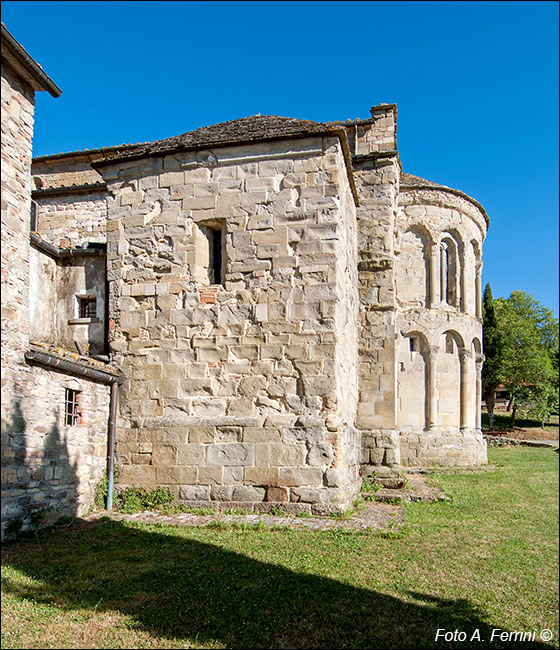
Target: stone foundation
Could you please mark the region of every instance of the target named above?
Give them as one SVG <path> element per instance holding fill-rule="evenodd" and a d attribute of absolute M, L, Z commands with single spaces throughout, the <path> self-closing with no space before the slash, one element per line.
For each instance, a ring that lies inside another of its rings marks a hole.
<path fill-rule="evenodd" d="M 401 461 L 403 466 L 419 466 L 426 467 L 437 466 L 476 467 L 487 463 L 487 444 L 480 430 L 465 430 L 460 432 L 440 431 L 417 433 L 400 432 Z"/>

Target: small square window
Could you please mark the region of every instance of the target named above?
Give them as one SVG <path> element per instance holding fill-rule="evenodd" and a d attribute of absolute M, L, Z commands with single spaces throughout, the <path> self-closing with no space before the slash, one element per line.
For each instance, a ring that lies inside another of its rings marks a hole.
<path fill-rule="evenodd" d="M 79 318 L 95 318 L 97 314 L 96 307 L 96 298 L 88 296 L 86 297 L 78 297 Z"/>
<path fill-rule="evenodd" d="M 65 401 L 65 425 L 72 426 L 76 425 L 80 416 L 79 407 L 79 397 L 80 391 L 66 388 Z"/>

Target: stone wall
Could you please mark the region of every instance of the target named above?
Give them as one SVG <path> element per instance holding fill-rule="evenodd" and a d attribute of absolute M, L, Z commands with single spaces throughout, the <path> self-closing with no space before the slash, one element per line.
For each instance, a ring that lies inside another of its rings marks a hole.
<path fill-rule="evenodd" d="M 2 406 L 2 535 L 7 524 L 16 519 L 25 528 L 35 522 L 47 523 L 62 515 L 82 515 L 93 501 L 93 489 L 105 466 L 109 388 L 28 364 L 24 356 L 30 346 L 30 330 L 48 339 L 55 336 L 55 292 L 56 262 L 30 248 L 31 164 L 34 100 L 34 91 L 3 65 L 2 70 Z M 75 428 L 64 426 L 64 403 L 67 386 L 81 392 L 82 419 Z"/>
<path fill-rule="evenodd" d="M 2 143 L 1 183 L 2 189 L 2 226 L 1 230 L 2 280 L 1 302 L 2 336 L 2 422 L 6 419 L 5 410 L 9 409 L 11 401 L 10 391 L 17 380 L 18 369 L 29 341 L 29 257 L 30 175 L 32 148 L 34 103 L 34 91 L 2 63 L 2 111 L 1 115 Z"/>
<path fill-rule="evenodd" d="M 87 242 L 106 243 L 107 204 L 105 191 L 94 191 L 89 193 L 65 196 L 54 196 L 34 194 L 37 207 L 37 231 L 47 238 L 49 242 L 58 247 L 78 247 Z"/>
<path fill-rule="evenodd" d="M 20 372 L 16 382 L 10 387 L 12 396 L 6 409 L 2 435 L 2 530 L 13 520 L 21 522 L 24 529 L 31 525 L 34 512 L 41 520 L 41 524 L 51 523 L 62 516 L 83 516 L 93 504 L 96 484 L 101 480 L 106 466 L 109 401 L 109 390 L 107 386 L 37 366 L 27 366 L 25 372 Z M 65 406 L 66 388 L 79 391 L 80 418 L 75 426 L 65 426 Z"/>
<path fill-rule="evenodd" d="M 123 484 L 169 485 L 181 500 L 193 503 L 235 504 L 266 509 L 279 502 L 293 509 L 337 510 L 348 506 L 357 490 L 357 435 L 355 429 L 356 361 L 348 351 L 356 348 L 356 266 L 355 211 L 339 139 L 318 137 L 212 150 L 216 166 L 201 166 L 192 152 L 100 167 L 111 195 L 108 204 L 108 262 L 110 289 L 111 347 L 125 372 L 116 450 Z M 209 275 L 201 272 L 208 262 L 207 245 L 199 235 L 202 227 L 223 232 L 223 283 L 208 285 Z"/>
<path fill-rule="evenodd" d="M 480 428 L 480 375 L 482 364 L 482 330 L 480 299 L 481 248 L 486 231 L 484 216 L 479 208 L 466 198 L 444 188 L 431 187 L 415 188 L 404 186 L 400 190 L 396 224 L 397 316 L 397 344 L 403 351 L 397 371 L 399 398 L 397 420 L 400 442 L 401 461 L 403 465 L 477 465 L 487 462 L 486 446 Z M 420 342 L 426 392 L 422 417 L 421 410 L 416 418 L 411 412 L 416 373 L 420 373 L 420 358 L 408 363 L 404 359 L 411 336 Z M 422 282 L 410 281 L 411 269 L 415 278 L 422 277 Z"/>
<path fill-rule="evenodd" d="M 373 118 L 362 138 L 358 139 L 357 149 L 361 157 L 354 161 L 354 173 L 360 204 L 357 212 L 359 263 L 358 284 L 360 301 L 359 326 L 359 394 L 357 426 L 361 431 L 361 463 L 365 474 L 375 471 L 379 477 L 397 475 L 400 462 L 400 450 L 396 424 L 396 384 L 394 243 L 395 213 L 399 188 L 400 167 L 397 154 L 394 150 L 396 129 L 396 108 L 392 105 L 372 108 Z"/>

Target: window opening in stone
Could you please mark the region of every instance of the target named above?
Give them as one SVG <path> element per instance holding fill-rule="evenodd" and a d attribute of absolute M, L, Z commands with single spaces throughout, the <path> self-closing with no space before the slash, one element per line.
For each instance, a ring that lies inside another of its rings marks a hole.
<path fill-rule="evenodd" d="M 78 302 L 79 318 L 96 318 L 96 298 L 88 296 L 86 297 L 78 297 Z"/>
<path fill-rule="evenodd" d="M 418 339 L 417 337 L 409 337 L 409 341 L 410 351 L 413 352 L 417 352 L 419 348 Z"/>
<path fill-rule="evenodd" d="M 454 342 L 453 338 L 449 333 L 446 337 L 446 353 L 449 354 L 453 354 L 454 352 Z"/>
<path fill-rule="evenodd" d="M 211 238 L 210 245 L 211 249 L 210 254 L 210 265 L 209 274 L 211 283 L 216 284 L 222 284 L 222 234 L 221 230 L 210 229 Z"/>
<path fill-rule="evenodd" d="M 80 391 L 66 388 L 65 399 L 65 425 L 72 426 L 76 425 L 80 414 L 79 411 L 79 397 Z"/>

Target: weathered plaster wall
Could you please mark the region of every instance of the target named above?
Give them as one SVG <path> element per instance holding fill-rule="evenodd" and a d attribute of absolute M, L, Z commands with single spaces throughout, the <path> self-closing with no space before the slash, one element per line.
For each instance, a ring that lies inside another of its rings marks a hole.
<path fill-rule="evenodd" d="M 57 284 L 56 318 L 57 326 L 57 339 L 60 345 L 69 350 L 76 350 L 75 340 L 81 344 L 84 350 L 91 354 L 105 354 L 105 344 L 106 276 L 106 262 L 104 257 L 82 258 L 77 257 L 66 260 L 59 266 Z M 84 318 L 80 316 L 78 308 L 78 298 L 87 296 L 96 298 L 96 316 Z"/>
<path fill-rule="evenodd" d="M 31 247 L 29 261 L 29 294 L 30 324 L 29 338 L 33 341 L 40 341 L 55 344 L 60 342 L 56 312 L 57 298 L 58 267 L 55 259 Z"/>

